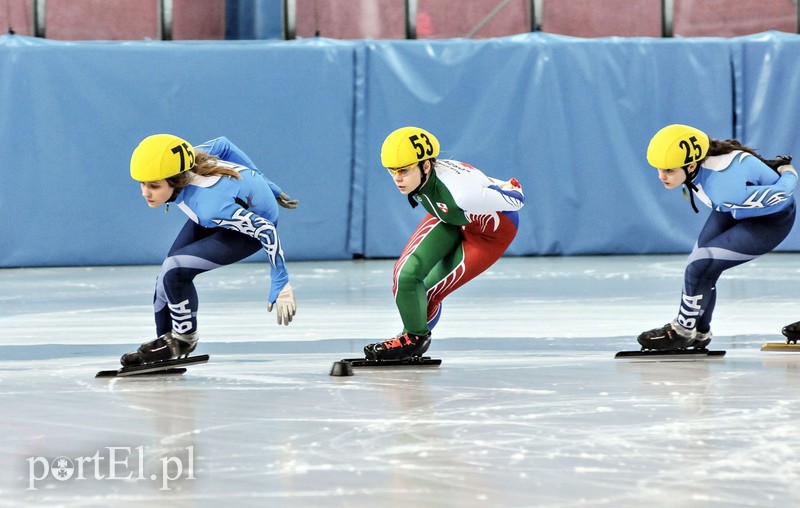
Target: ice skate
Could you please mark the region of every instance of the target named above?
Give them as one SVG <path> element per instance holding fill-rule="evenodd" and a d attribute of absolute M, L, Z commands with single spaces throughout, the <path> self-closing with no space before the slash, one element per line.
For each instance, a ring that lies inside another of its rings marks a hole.
<path fill-rule="evenodd" d="M 713 336 L 710 330 L 707 332 L 698 332 L 696 333 L 694 342 L 689 346 L 698 349 L 707 349 L 707 348 L 711 341 Z"/>
<path fill-rule="evenodd" d="M 368 360 L 402 360 L 414 357 L 418 357 L 425 353 L 430 345 L 431 337 L 430 333 L 423 335 L 417 335 L 406 332 L 398 335 L 392 339 L 382 342 L 371 344 L 364 347 L 364 351 L 365 355 Z"/>
<path fill-rule="evenodd" d="M 185 357 L 195 349 L 198 340 L 198 336 L 196 332 L 189 334 L 181 334 L 171 331 L 150 342 L 144 343 L 135 351 L 123 355 L 120 360 L 123 367 L 128 367 L 175 359 Z"/>
<path fill-rule="evenodd" d="M 637 339 L 643 350 L 650 350 L 669 351 L 683 349 L 690 347 L 698 349 L 705 349 L 711 341 L 712 336 L 711 331 L 701 333 L 694 329 L 689 329 L 684 327 L 675 321 L 673 321 L 660 328 L 654 329 L 641 333 Z"/>
<path fill-rule="evenodd" d="M 787 339 L 787 344 L 796 344 L 800 337 L 800 321 L 789 324 L 789 325 L 782 327 L 782 333 Z"/>

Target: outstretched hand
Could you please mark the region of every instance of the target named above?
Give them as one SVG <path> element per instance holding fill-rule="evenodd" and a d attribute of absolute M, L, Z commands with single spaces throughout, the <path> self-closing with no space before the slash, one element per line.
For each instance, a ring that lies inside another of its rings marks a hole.
<path fill-rule="evenodd" d="M 273 306 L 277 307 L 277 322 L 279 325 L 283 324 L 287 326 L 289 325 L 296 313 L 296 302 L 291 285 L 288 282 L 280 292 L 274 305 L 271 302 L 266 303 L 268 312 L 272 312 Z"/>
<path fill-rule="evenodd" d="M 512 178 L 507 181 L 492 179 L 498 187 L 503 190 L 521 190 L 522 188 L 520 182 L 516 178 Z"/>
<path fill-rule="evenodd" d="M 291 199 L 286 193 L 282 192 L 276 199 L 279 205 L 285 208 L 290 209 L 294 209 L 298 207 L 299 201 L 298 199 Z"/>

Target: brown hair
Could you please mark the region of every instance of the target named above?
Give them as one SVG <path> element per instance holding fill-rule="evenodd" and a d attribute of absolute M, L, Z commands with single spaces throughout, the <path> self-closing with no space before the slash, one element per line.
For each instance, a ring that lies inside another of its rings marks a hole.
<path fill-rule="evenodd" d="M 791 162 L 791 156 L 777 156 L 776 159 L 766 159 L 761 156 L 752 148 L 741 144 L 738 140 L 732 139 L 723 140 L 711 139 L 707 156 L 714 156 L 727 154 L 737 150 L 742 151 L 754 156 L 763 162 L 772 169 L 776 169 L 780 166 Z"/>
<path fill-rule="evenodd" d="M 218 157 L 199 150 L 195 154 L 195 164 L 190 170 L 168 178 L 167 181 L 174 189 L 173 198 L 190 183 L 194 175 L 207 177 L 214 176 L 225 176 L 238 179 L 241 179 L 241 174 L 226 163 L 221 163 Z"/>

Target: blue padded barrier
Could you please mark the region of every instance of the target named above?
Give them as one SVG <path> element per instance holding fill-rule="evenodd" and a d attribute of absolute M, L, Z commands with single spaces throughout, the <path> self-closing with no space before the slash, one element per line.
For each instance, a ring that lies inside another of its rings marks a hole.
<path fill-rule="evenodd" d="M 735 137 L 744 140 L 767 158 L 788 154 L 794 156 L 794 165 L 800 168 L 800 88 L 800 36 L 776 32 L 768 32 L 732 40 L 732 59 L 734 67 L 736 88 L 735 93 L 736 114 L 738 119 Z M 800 229 L 796 225 L 789 237 L 779 246 L 778 250 L 800 250 Z"/>
<path fill-rule="evenodd" d="M 672 122 L 691 123 L 715 137 L 738 137 L 767 154 L 792 153 L 800 157 L 793 121 L 799 100 L 793 92 L 800 79 L 796 57 L 800 36 L 770 33 L 735 39 L 574 38 L 536 33 L 498 39 L 391 41 L 338 41 L 319 39 L 296 41 L 132 42 L 62 42 L 7 35 L 0 36 L 0 215 L 4 220 L 0 244 L 0 267 L 159 263 L 186 217 L 174 207 L 168 214 L 147 208 L 128 172 L 129 155 L 140 139 L 155 132 L 173 132 L 195 143 L 224 134 L 246 151 L 264 171 L 302 204 L 297 210 L 282 212 L 279 228 L 287 260 L 396 257 L 422 214 L 410 208 L 379 163 L 382 138 L 396 127 L 415 123 L 436 133 L 442 143 L 442 156 L 465 160 L 498 178 L 518 177 L 527 196 L 518 237 L 509 250 L 510 255 L 686 253 L 690 248 L 707 212 L 695 215 L 678 191 L 665 191 L 645 159 L 646 142 L 659 127 Z M 780 248 L 798 248 L 795 233 Z"/>
<path fill-rule="evenodd" d="M 352 257 L 346 247 L 352 153 L 353 93 L 352 43 L 309 41 L 286 44 L 271 42 L 170 43 L 158 42 L 92 43 L 61 43 L 11 36 L 0 36 L 0 103 L 4 109 L 0 119 L 2 182 L 0 189 L 0 208 L 5 226 L 0 239 L 0 266 L 131 264 L 160 262 L 186 217 L 175 207 L 167 214 L 147 208 L 138 186 L 129 176 L 129 156 L 142 137 L 159 132 L 173 132 L 196 144 L 223 134 L 247 152 L 259 167 L 293 197 L 301 199 L 300 208 L 282 214 L 279 227 L 287 259 L 339 259 Z"/>
<path fill-rule="evenodd" d="M 516 175 L 527 194 L 518 235 L 508 254 L 595 254 L 671 252 L 687 250 L 702 223 L 678 192 L 666 192 L 644 158 L 649 137 L 666 123 L 684 122 L 726 137 L 733 131 L 729 47 L 725 40 L 624 39 L 616 38 L 590 40 L 540 34 L 527 35 L 491 40 L 376 42 L 368 44 L 367 119 L 367 146 L 355 152 L 376 169 L 367 174 L 366 251 L 367 256 L 395 256 L 418 221 L 386 175 L 378 171 L 381 138 L 392 129 L 407 124 L 421 124 L 440 138 L 443 156 L 467 161 L 492 176 L 507 179 Z M 715 92 L 707 95 L 697 92 L 698 83 Z"/>

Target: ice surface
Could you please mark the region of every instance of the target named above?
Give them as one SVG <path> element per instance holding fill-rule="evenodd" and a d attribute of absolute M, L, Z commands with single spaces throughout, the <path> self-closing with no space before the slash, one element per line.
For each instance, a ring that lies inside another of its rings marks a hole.
<path fill-rule="evenodd" d="M 196 352 L 212 355 L 209 364 L 190 367 L 184 376 L 95 380 L 94 372 L 115 367 L 119 355 L 153 335 L 150 301 L 158 266 L 0 269 L 0 506 L 33 506 L 520 507 L 682 507 L 797 506 L 800 501 L 800 439 L 796 430 L 800 407 L 800 355 L 758 351 L 764 341 L 781 341 L 780 327 L 800 318 L 796 294 L 800 279 L 800 254 L 771 254 L 725 273 L 719 284 L 712 347 L 728 351 L 724 359 L 654 363 L 613 359 L 616 351 L 636 348 L 636 334 L 671 321 L 677 308 L 685 256 L 506 258 L 447 300 L 429 354 L 443 360 L 441 367 L 357 369 L 352 377 L 328 376 L 334 360 L 357 356 L 365 343 L 395 334 L 401 327 L 391 296 L 391 260 L 290 264 L 299 312 L 290 327 L 279 326 L 265 308 L 269 269 L 252 263 L 223 268 L 199 277 L 201 343 Z"/>

